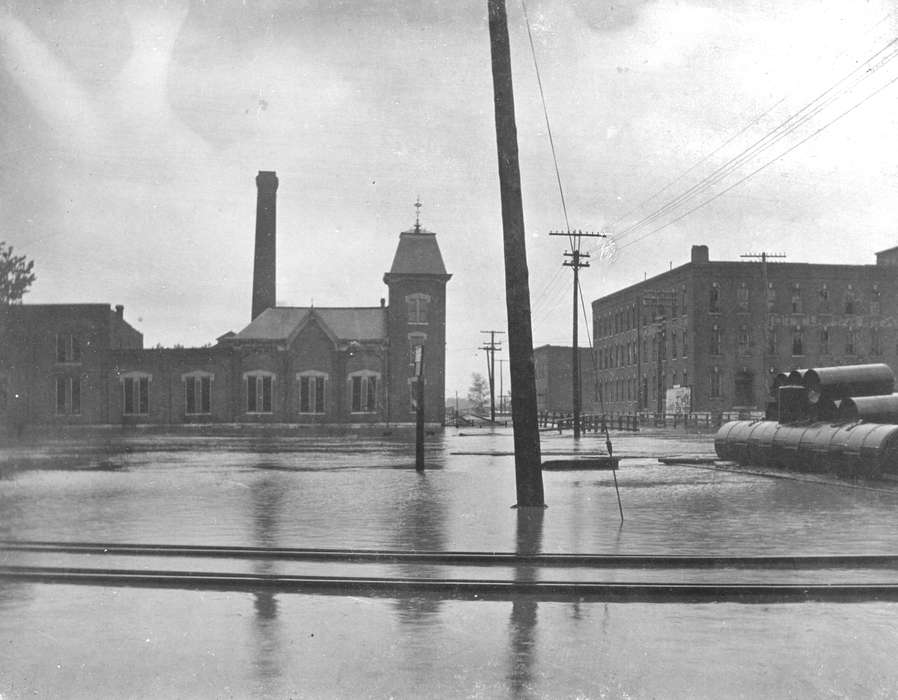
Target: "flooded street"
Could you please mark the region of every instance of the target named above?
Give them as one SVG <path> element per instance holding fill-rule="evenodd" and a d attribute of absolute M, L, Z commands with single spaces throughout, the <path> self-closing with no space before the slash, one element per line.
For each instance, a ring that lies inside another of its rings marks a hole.
<path fill-rule="evenodd" d="M 0 580 L 0 696 L 27 697 L 708 697 L 892 697 L 898 687 L 894 651 L 898 646 L 898 603 L 612 603 L 583 599 L 545 601 L 525 595 L 470 601 L 420 593 L 394 596 L 191 590 L 32 583 Z M 623 457 L 618 477 L 625 520 L 622 527 L 611 472 L 545 472 L 546 509 L 537 516 L 516 512 L 511 431 L 450 430 L 430 438 L 424 475 L 414 471 L 414 447 L 407 434 L 233 438 L 141 436 L 74 445 L 59 443 L 2 448 L 4 463 L 19 466 L 0 481 L 0 540 L 449 552 L 734 555 L 886 554 L 898 552 L 898 490 L 817 483 L 657 462 L 657 457 L 674 454 L 713 455 L 712 436 L 614 435 L 615 453 Z M 449 578 L 472 576 L 506 580 L 895 582 L 896 571 L 664 571 L 557 569 L 527 566 L 478 567 L 429 564 L 353 564 L 352 575 Z M 214 559 L 0 552 L 2 564 L 329 575 L 348 569 L 346 564 Z M 604 440 L 589 434 L 575 448 L 569 435 L 543 434 L 543 455 L 602 450 Z"/>

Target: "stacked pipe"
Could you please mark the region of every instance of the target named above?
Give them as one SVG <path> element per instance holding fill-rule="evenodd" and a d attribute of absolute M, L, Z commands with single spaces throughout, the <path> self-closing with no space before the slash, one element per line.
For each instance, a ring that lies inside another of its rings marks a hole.
<path fill-rule="evenodd" d="M 782 468 L 799 471 L 834 472 L 848 476 L 876 477 L 883 473 L 898 474 L 898 395 L 892 370 L 886 364 L 868 364 L 793 370 L 790 374 L 780 373 L 774 376 L 772 390 L 777 420 L 731 422 L 723 425 L 715 438 L 715 450 L 721 459 L 748 465 Z"/>

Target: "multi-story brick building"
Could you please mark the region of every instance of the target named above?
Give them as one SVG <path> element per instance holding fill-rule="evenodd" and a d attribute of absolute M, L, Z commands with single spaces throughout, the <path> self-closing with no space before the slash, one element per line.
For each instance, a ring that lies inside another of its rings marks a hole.
<path fill-rule="evenodd" d="M 877 253 L 875 265 L 818 264 L 764 261 L 710 261 L 707 246 L 693 246 L 691 262 L 592 302 L 598 380 L 610 409 L 617 412 L 648 411 L 709 411 L 765 407 L 774 373 L 804 367 L 880 362 L 898 365 L 898 276 L 898 247 Z"/>
<path fill-rule="evenodd" d="M 275 298 L 275 194 L 278 182 L 273 172 L 261 172 L 257 178 L 258 191 L 252 321 L 241 332 L 224 334 L 210 347 L 143 349 L 143 336 L 124 321 L 122 308 L 99 304 L 14 305 L 0 309 L 0 420 L 13 427 L 79 424 L 285 423 L 353 423 L 408 422 L 414 420 L 415 354 L 417 345 L 424 349 L 425 421 L 442 423 L 445 380 L 446 271 L 435 235 L 418 225 L 401 233 L 392 266 L 384 276 L 390 298 L 370 307 L 331 308 L 277 306 Z"/>

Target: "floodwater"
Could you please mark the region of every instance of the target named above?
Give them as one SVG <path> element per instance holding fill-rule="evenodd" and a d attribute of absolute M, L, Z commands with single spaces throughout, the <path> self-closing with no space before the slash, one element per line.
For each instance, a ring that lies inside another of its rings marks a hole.
<path fill-rule="evenodd" d="M 0 581 L 0 697 L 328 698 L 333 697 L 562 698 L 870 698 L 898 696 L 898 603 L 611 603 L 577 600 L 548 602 L 525 596 L 485 600 L 460 600 L 431 595 L 380 596 L 174 590 Z M 622 525 L 611 472 L 545 472 L 546 510 L 516 510 L 511 431 L 449 430 L 429 438 L 426 473 L 416 473 L 410 434 L 232 438 L 147 436 L 74 443 L 56 442 L 0 447 L 2 463 L 19 467 L 0 480 L 0 540 L 442 551 L 725 555 L 898 553 L 898 490 L 777 478 L 684 465 L 661 465 L 655 457 L 673 454 L 713 454 L 712 436 L 614 435 L 615 452 L 624 458 L 617 476 L 625 519 Z M 864 582 L 894 582 L 898 571 L 658 571 L 459 567 L 403 564 L 328 564 L 46 554 L 0 551 L 0 565 L 74 566 L 442 578 L 477 577 L 514 580 Z M 575 446 L 570 436 L 545 433 L 543 455 L 601 450 L 605 439 L 587 435 Z"/>

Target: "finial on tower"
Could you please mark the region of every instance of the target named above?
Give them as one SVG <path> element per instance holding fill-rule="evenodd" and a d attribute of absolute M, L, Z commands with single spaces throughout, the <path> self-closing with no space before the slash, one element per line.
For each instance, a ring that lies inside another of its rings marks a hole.
<path fill-rule="evenodd" d="M 420 209 L 422 205 L 420 199 L 420 195 L 419 195 L 414 206 L 416 207 L 416 218 L 414 230 L 416 233 L 420 233 L 421 229 L 420 222 Z"/>

